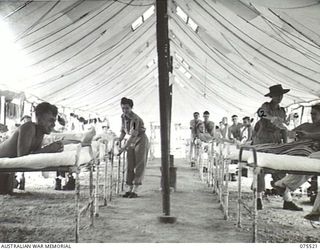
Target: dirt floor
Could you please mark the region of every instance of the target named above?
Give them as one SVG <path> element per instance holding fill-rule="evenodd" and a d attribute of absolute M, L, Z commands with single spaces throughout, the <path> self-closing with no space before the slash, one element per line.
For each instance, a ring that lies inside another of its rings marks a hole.
<path fill-rule="evenodd" d="M 106 208 L 101 205 L 99 217 L 95 219 L 94 227 L 88 227 L 89 221 L 88 214 L 81 219 L 80 242 L 96 243 L 139 242 L 187 242 L 206 242 L 211 243 L 252 242 L 252 227 L 250 214 L 246 209 L 242 208 L 243 228 L 236 228 L 237 195 L 236 190 L 237 182 L 230 182 L 230 216 L 227 221 L 223 219 L 223 214 L 220 208 L 217 195 L 212 193 L 212 188 L 201 182 L 199 177 L 199 173 L 195 168 L 191 168 L 185 160 L 175 159 L 175 165 L 177 169 L 177 191 L 171 194 L 171 215 L 177 217 L 177 222 L 173 224 L 163 224 L 158 221 L 158 217 L 162 215 L 162 198 L 160 190 L 160 160 L 156 159 L 149 163 L 146 173 L 144 184 L 137 199 L 123 198 L 116 194 Z M 25 191 L 16 190 L 13 196 L 0 196 L 0 242 L 74 242 L 74 235 L 75 205 L 73 191 L 54 191 L 52 173 L 50 178 L 45 178 L 40 174 L 33 173 L 27 181 Z M 272 196 L 264 200 L 264 209 L 259 214 L 259 223 L 258 230 L 259 242 L 319 242 L 320 228 L 314 229 L 309 222 L 302 218 L 312 209 L 307 196 L 295 197 L 295 201 L 304 208 L 304 212 L 283 211 L 281 197 Z M 243 177 L 244 187 L 243 198 L 251 206 L 250 180 Z M 83 185 L 82 203 L 84 204 L 86 194 L 88 193 L 87 186 Z M 82 183 L 86 182 L 88 173 L 83 173 L 82 178 Z"/>

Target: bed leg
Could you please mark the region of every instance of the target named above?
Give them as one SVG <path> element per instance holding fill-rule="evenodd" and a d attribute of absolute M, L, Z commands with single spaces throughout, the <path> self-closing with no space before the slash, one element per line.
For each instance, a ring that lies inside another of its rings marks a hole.
<path fill-rule="evenodd" d="M 126 152 L 123 152 L 123 156 L 122 169 L 122 173 L 121 188 L 122 193 L 124 190 L 125 176 L 126 160 Z"/>
<path fill-rule="evenodd" d="M 95 204 L 94 207 L 95 211 L 94 209 L 94 216 L 97 217 L 99 216 L 99 173 L 100 163 L 96 165 L 96 183 L 95 187 L 94 204 Z"/>
<path fill-rule="evenodd" d="M 208 154 L 208 162 L 207 177 L 207 183 L 208 187 L 210 187 L 212 182 L 211 178 L 212 176 L 212 159 L 211 154 Z"/>
<path fill-rule="evenodd" d="M 218 170 L 219 160 L 219 155 L 216 153 L 214 156 L 214 163 L 213 161 L 214 169 L 214 179 L 213 188 L 214 186 L 213 190 L 215 194 L 218 194 L 218 182 L 219 174 Z"/>
<path fill-rule="evenodd" d="M 113 191 L 112 193 L 113 189 L 112 191 L 113 187 L 113 161 L 114 157 L 113 154 L 111 159 L 110 166 L 110 171 L 109 186 L 109 200 L 111 203 L 112 199 L 112 195 Z"/>
<path fill-rule="evenodd" d="M 220 202 L 222 206 L 223 209 L 224 196 L 223 198 L 224 194 L 223 195 L 224 190 L 224 173 L 225 175 L 224 166 L 224 158 L 223 154 L 221 160 L 220 165 L 221 163 L 220 167 L 221 171 L 220 179 L 221 177 L 220 186 L 220 191 L 219 189 L 220 197 Z"/>
<path fill-rule="evenodd" d="M 257 241 L 257 219 L 258 215 L 257 206 L 257 170 L 258 172 L 257 166 L 255 163 L 254 166 L 253 173 L 254 171 L 253 180 L 253 243 L 256 243 Z"/>
<path fill-rule="evenodd" d="M 79 241 L 79 234 L 80 214 L 80 203 L 79 205 L 80 199 L 80 192 L 79 175 L 79 170 L 77 166 L 76 175 L 76 193 L 75 197 L 76 203 L 76 217 L 75 222 L 76 226 L 75 231 L 75 242 L 78 243 Z"/>
<path fill-rule="evenodd" d="M 75 226 L 75 242 L 77 243 L 79 242 L 80 230 L 80 184 L 79 173 L 80 171 L 79 160 L 81 148 L 81 147 L 80 143 L 77 148 L 76 158 L 75 163 L 76 171 L 75 190 L 75 203 L 76 207 Z"/>
<path fill-rule="evenodd" d="M 242 200 L 241 193 L 241 185 L 242 169 L 242 164 L 243 163 L 239 162 L 238 167 L 238 195 L 237 212 L 237 227 L 240 228 L 241 228 L 241 198 Z"/>
<path fill-rule="evenodd" d="M 228 205 L 229 193 L 228 187 L 229 181 L 229 159 L 226 159 L 225 162 L 225 167 L 226 171 L 225 174 L 226 178 L 225 182 L 224 199 L 224 219 L 227 220 L 228 220 L 228 207 L 229 203 Z"/>
<path fill-rule="evenodd" d="M 121 162 L 121 156 L 118 156 L 118 163 L 117 170 L 116 185 L 116 194 L 119 194 L 120 192 L 120 178 Z"/>
<path fill-rule="evenodd" d="M 255 148 L 248 146 L 243 146 L 240 148 L 239 157 L 239 164 L 243 163 L 242 162 L 242 153 L 244 149 L 249 150 L 251 150 L 253 154 L 254 162 L 249 166 L 253 167 L 253 209 L 252 213 L 253 217 L 253 227 L 252 231 L 253 235 L 253 241 L 254 243 L 258 242 L 257 232 L 258 220 L 257 201 L 257 176 L 259 172 L 259 170 L 257 162 L 257 153 L 255 149 Z M 239 171 L 241 174 L 240 170 Z"/>
<path fill-rule="evenodd" d="M 104 206 L 107 206 L 107 201 L 108 185 L 108 170 L 107 172 L 108 166 L 108 149 L 106 144 L 106 149 L 104 159 L 105 159 L 104 166 L 104 195 L 103 199 L 104 203 Z"/>
<path fill-rule="evenodd" d="M 93 186 L 93 169 L 94 165 L 92 164 L 90 164 L 90 168 L 89 183 L 89 195 L 90 211 L 90 227 L 93 227 L 94 219 L 93 221 L 94 213 L 94 203 Z"/>

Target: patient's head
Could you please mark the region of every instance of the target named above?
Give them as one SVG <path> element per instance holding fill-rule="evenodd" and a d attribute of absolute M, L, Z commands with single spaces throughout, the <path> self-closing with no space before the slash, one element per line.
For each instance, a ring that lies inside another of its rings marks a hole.
<path fill-rule="evenodd" d="M 38 125 L 43 132 L 43 133 L 48 134 L 50 134 L 55 126 L 56 118 L 58 111 L 57 107 L 47 102 L 43 102 L 36 106 L 35 111 L 37 122 Z"/>
<path fill-rule="evenodd" d="M 320 123 L 320 103 L 313 105 L 311 110 L 311 114 L 312 122 L 316 124 L 316 123 Z"/>
<path fill-rule="evenodd" d="M 123 112 L 123 114 L 127 115 L 131 113 L 132 111 L 133 105 L 134 105 L 132 100 L 124 97 L 121 100 L 120 105 L 121 103 L 121 108 Z"/>

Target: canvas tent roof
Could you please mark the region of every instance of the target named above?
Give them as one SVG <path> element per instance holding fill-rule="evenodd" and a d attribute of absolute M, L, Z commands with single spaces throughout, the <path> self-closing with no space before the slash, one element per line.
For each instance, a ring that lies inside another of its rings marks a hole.
<path fill-rule="evenodd" d="M 156 43 L 156 18 L 154 13 L 133 31 L 131 24 L 144 14 L 154 4 L 154 0 L 96 0 L 76 0 L 46 1 L 28 0 L 0 2 L 0 26 L 2 37 L 1 52 L 3 56 L 1 66 L 3 73 L 0 80 L 0 86 L 25 92 L 58 105 L 114 117 L 119 117 L 121 111 L 119 105 L 121 97 L 126 96 L 135 100 L 135 110 L 147 121 L 159 121 L 157 56 Z M 173 84 L 173 122 L 184 122 L 190 120 L 194 111 L 209 110 L 215 121 L 226 115 L 252 115 L 263 102 L 269 100 L 262 95 L 268 93 L 269 86 L 279 83 L 292 90 L 284 97 L 283 106 L 320 99 L 320 2 L 315 0 L 169 0 L 169 26 L 170 48 L 173 59 L 173 73 L 169 81 Z M 177 7 L 183 12 L 185 16 L 178 16 Z"/>

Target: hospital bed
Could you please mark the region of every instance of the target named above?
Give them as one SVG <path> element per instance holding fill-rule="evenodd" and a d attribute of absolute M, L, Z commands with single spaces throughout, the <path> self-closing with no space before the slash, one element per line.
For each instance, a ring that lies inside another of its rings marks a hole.
<path fill-rule="evenodd" d="M 261 169 L 270 170 L 288 173 L 292 174 L 309 175 L 319 175 L 320 171 L 320 159 L 315 159 L 302 156 L 281 155 L 268 153 L 262 153 L 256 151 L 255 147 L 249 146 L 244 146 L 239 149 L 232 150 L 234 151 L 228 155 L 232 159 L 239 159 L 239 167 L 238 172 L 239 176 L 238 181 L 238 197 L 237 226 L 241 228 L 241 208 L 242 204 L 241 189 L 241 178 L 242 168 L 244 164 L 253 169 L 253 204 L 251 213 L 253 221 L 252 228 L 253 226 L 253 242 L 257 242 L 257 221 L 258 217 L 257 202 L 256 203 L 257 195 L 257 176 Z M 320 191 L 319 180 L 318 182 L 318 192 Z"/>
<path fill-rule="evenodd" d="M 257 152 L 254 146 L 243 146 L 239 148 L 238 147 L 227 142 L 217 144 L 212 142 L 211 162 L 213 162 L 212 169 L 214 173 L 213 178 L 213 192 L 218 195 L 221 208 L 224 214 L 224 218 L 228 220 L 229 200 L 229 173 L 238 170 L 238 193 L 237 216 L 237 226 L 241 228 L 241 208 L 244 204 L 242 200 L 241 191 L 241 183 L 242 171 L 244 167 L 249 169 L 253 174 L 253 205 L 251 210 L 245 206 L 251 213 L 253 221 L 252 225 L 253 229 L 253 242 L 257 242 L 257 221 L 258 215 L 256 199 L 257 199 L 257 175 L 261 169 L 284 172 L 292 174 L 315 175 L 319 175 L 320 171 L 320 152 L 312 154 L 313 158 L 314 159 L 302 156 L 281 155 L 268 153 Z M 318 179 L 318 192 L 320 192 L 320 183 Z M 230 164 L 234 161 L 238 161 L 238 164 Z"/>
<path fill-rule="evenodd" d="M 112 179 L 109 179 L 109 184 L 107 173 L 108 165 L 113 166 L 113 161 L 108 162 L 108 150 L 105 144 L 97 141 L 82 143 L 78 143 L 76 144 L 69 144 L 64 146 L 64 151 L 57 153 L 50 153 L 32 154 L 15 158 L 0 158 L 0 172 L 17 172 L 21 171 L 25 172 L 42 171 L 69 171 L 75 173 L 75 206 L 76 210 L 75 227 L 75 242 L 79 242 L 80 230 L 80 218 L 85 212 L 90 211 L 90 226 L 94 226 L 94 217 L 99 216 L 99 198 L 100 172 L 102 168 L 104 170 L 103 197 L 103 205 L 107 205 L 108 188 L 109 190 L 109 195 L 112 195 L 111 191 L 114 185 L 112 183 Z M 89 200 L 84 207 L 80 208 L 80 172 L 85 169 L 89 169 Z M 94 167 L 96 172 L 95 184 L 94 185 L 93 171 Z M 111 196 L 109 198 L 111 201 Z"/>

